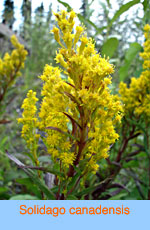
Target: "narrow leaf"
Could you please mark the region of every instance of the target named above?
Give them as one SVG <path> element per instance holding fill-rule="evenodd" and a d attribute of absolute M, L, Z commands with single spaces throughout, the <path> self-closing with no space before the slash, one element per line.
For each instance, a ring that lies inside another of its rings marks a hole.
<path fill-rule="evenodd" d="M 65 7 L 66 7 L 68 12 L 70 12 L 72 10 L 71 6 L 67 3 L 63 1 L 59 0 L 56 0 Z"/>
<path fill-rule="evenodd" d="M 82 131 L 82 128 L 79 123 L 75 120 L 68 114 L 64 112 L 64 113 L 71 121 L 73 126 L 75 123 Z"/>
<path fill-rule="evenodd" d="M 68 132 L 65 132 L 60 129 L 56 127 L 48 126 L 50 127 L 46 127 L 46 129 L 48 129 L 52 130 L 57 131 L 69 137 L 74 140 L 76 140 L 76 138 Z"/>
<path fill-rule="evenodd" d="M 80 14 L 77 14 L 78 17 L 81 22 L 85 24 L 88 23 L 89 24 L 98 31 L 99 29 L 93 22 L 88 19 L 87 19 Z"/>
<path fill-rule="evenodd" d="M 108 26 L 110 28 L 112 26 L 113 22 L 117 20 L 120 16 L 122 14 L 127 11 L 133 6 L 141 2 L 139 1 L 141 0 L 135 0 L 131 1 L 121 6 L 120 8 L 115 14 L 111 20 Z"/>
<path fill-rule="evenodd" d="M 8 153 L 6 153 L 9 159 L 10 159 L 17 164 L 18 167 L 22 168 L 25 172 L 32 180 L 41 190 L 42 191 L 44 192 L 48 199 L 53 199 L 51 200 L 55 199 L 55 195 L 53 194 L 51 190 L 48 189 L 48 188 L 41 179 L 38 178 L 37 174 L 30 169 L 25 167 L 26 166 L 15 157 L 7 152 Z"/>
<path fill-rule="evenodd" d="M 58 128 L 57 127 L 49 126 L 50 127 L 46 127 L 46 129 L 57 131 L 63 134 L 67 134 L 65 132 Z"/>

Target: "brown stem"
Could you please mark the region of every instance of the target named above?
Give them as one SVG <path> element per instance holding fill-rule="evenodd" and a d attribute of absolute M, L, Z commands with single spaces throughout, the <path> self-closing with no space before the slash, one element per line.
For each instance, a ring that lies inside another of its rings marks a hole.
<path fill-rule="evenodd" d="M 129 140 L 130 140 L 137 137 L 137 136 L 141 134 L 142 133 L 138 133 L 134 134 L 135 130 L 135 127 L 134 124 L 128 138 L 127 139 L 124 132 L 123 139 L 123 143 L 118 152 L 116 160 L 113 164 L 115 167 L 111 168 L 113 167 L 110 167 L 109 173 L 108 180 L 106 180 L 106 182 L 96 189 L 93 194 L 94 195 L 94 199 L 98 199 L 102 192 L 105 192 L 108 187 L 110 184 L 111 183 L 122 168 L 122 165 L 121 164 L 117 164 L 121 161 L 122 157 L 122 155 L 124 152 L 128 144 Z M 110 159 L 107 159 L 107 164 L 111 166 L 112 165 L 112 161 L 111 163 Z"/>
<path fill-rule="evenodd" d="M 84 111 L 82 107 L 83 106 L 79 106 L 80 116 L 81 124 L 79 129 L 80 131 L 80 138 L 78 142 L 77 140 L 78 150 L 77 156 L 74 162 L 73 161 L 73 165 L 77 166 L 80 160 L 81 155 L 84 148 L 86 144 L 87 130 L 87 125 L 85 121 L 84 115 Z M 72 166 L 70 166 L 68 174 L 68 177 L 73 177 L 74 173 L 74 167 Z"/>
<path fill-rule="evenodd" d="M 123 139 L 124 138 L 123 142 L 123 146 L 119 149 L 118 154 L 116 160 L 116 162 L 120 162 L 122 155 L 126 148 L 128 144 L 129 140 L 133 139 L 140 135 L 142 133 L 138 133 L 134 134 L 135 130 L 135 126 L 133 125 L 132 129 L 128 138 L 127 139 L 124 135 Z"/>
<path fill-rule="evenodd" d="M 116 160 L 116 162 L 120 162 L 121 158 L 122 155 L 127 146 L 129 139 L 127 138 L 128 139 L 124 139 L 122 148 L 119 150 Z"/>

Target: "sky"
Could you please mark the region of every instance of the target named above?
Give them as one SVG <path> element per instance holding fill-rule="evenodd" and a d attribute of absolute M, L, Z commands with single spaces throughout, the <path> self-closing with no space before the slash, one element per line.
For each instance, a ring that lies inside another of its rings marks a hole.
<path fill-rule="evenodd" d="M 49 8 L 50 3 L 52 3 L 52 7 L 53 11 L 56 11 L 59 4 L 60 9 L 65 9 L 62 5 L 57 2 L 57 0 L 32 0 L 32 11 L 34 12 L 37 7 L 40 6 L 41 2 L 43 2 L 45 11 L 47 12 Z M 15 10 L 15 16 L 17 19 L 14 24 L 14 29 L 18 29 L 19 25 L 20 23 L 21 25 L 21 19 L 22 21 L 20 9 L 22 4 L 22 0 L 14 0 Z M 68 3 L 74 10 L 77 14 L 78 13 L 81 6 L 82 2 L 81 0 L 63 0 L 63 1 Z M 100 8 L 100 6 L 99 2 L 106 2 L 103 0 L 94 0 L 91 6 L 95 11 L 93 16 L 92 20 L 95 19 L 98 12 Z M 143 4 L 137 4 L 128 11 L 129 18 L 131 14 L 132 16 L 133 11 L 137 11 L 135 10 L 140 7 L 141 9 L 141 17 L 143 16 L 142 5 Z M 114 12 L 118 9 L 118 5 L 116 2 L 116 0 L 112 0 L 109 2 L 113 3 L 112 5 L 112 9 L 110 12 L 110 17 L 113 17 Z M 3 10 L 3 6 L 4 0 L 0 0 L 0 21 L 1 19 L 2 12 Z M 129 0 L 124 1 L 127 2 L 129 2 Z M 125 14 L 125 12 L 123 16 L 122 14 L 122 18 Z"/>
<path fill-rule="evenodd" d="M 49 8 L 50 3 L 52 3 L 53 9 L 53 11 L 56 11 L 57 9 L 58 4 L 61 8 L 61 9 L 65 9 L 62 5 L 57 2 L 57 0 L 32 0 L 32 11 L 34 12 L 37 7 L 43 2 L 45 11 L 47 12 Z M 15 23 L 14 24 L 14 29 L 17 29 L 19 25 L 21 22 L 21 16 L 20 9 L 22 5 L 23 0 L 14 0 L 15 10 L 15 16 L 17 19 Z M 63 0 L 66 2 L 72 6 L 72 8 L 76 11 L 74 12 L 78 12 L 80 7 L 81 7 L 81 0 Z M 4 8 L 3 6 L 4 2 L 4 0 L 0 0 L 0 17 L 1 19 L 2 12 Z"/>

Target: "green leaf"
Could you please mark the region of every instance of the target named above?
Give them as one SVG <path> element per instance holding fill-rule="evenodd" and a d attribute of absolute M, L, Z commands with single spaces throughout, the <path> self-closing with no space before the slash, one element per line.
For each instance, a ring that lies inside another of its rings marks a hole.
<path fill-rule="evenodd" d="M 6 144 L 8 137 L 9 136 L 3 136 L 5 137 L 1 139 L 0 145 L 0 149 L 4 149 L 4 146 L 6 149 Z"/>
<path fill-rule="evenodd" d="M 110 9 L 111 5 L 110 0 L 106 0 L 108 6 Z"/>
<path fill-rule="evenodd" d="M 26 186 L 26 189 L 27 187 L 29 194 L 31 192 L 35 194 L 38 198 L 38 199 L 42 199 L 40 190 L 38 188 L 35 184 L 33 184 L 32 180 L 29 178 L 18 178 L 20 179 L 16 179 L 16 182 L 25 186 Z"/>
<path fill-rule="evenodd" d="M 118 39 L 113 37 L 111 38 L 110 38 L 103 44 L 101 53 L 104 57 L 104 55 L 111 57 L 110 58 L 114 55 L 114 53 L 118 47 L 119 43 Z"/>
<path fill-rule="evenodd" d="M 142 47 L 139 43 L 135 42 L 131 44 L 127 52 L 126 51 L 125 59 L 128 61 L 132 61 L 142 48 Z"/>
<path fill-rule="evenodd" d="M 10 197 L 10 192 L 8 187 L 0 187 L 0 200 L 8 200 Z"/>
<path fill-rule="evenodd" d="M 55 199 L 55 196 L 52 192 L 45 184 L 42 180 L 38 178 L 37 174 L 30 169 L 23 169 L 32 180 L 41 190 L 42 191 L 44 192 L 48 199 L 53 199 L 51 200 Z"/>
<path fill-rule="evenodd" d="M 11 197 L 9 200 L 37 200 L 39 199 L 35 196 L 32 196 L 28 194 L 22 194 L 20 195 L 16 195 Z"/>
<path fill-rule="evenodd" d="M 74 175 L 70 183 L 69 184 L 67 190 L 68 188 L 68 191 L 72 189 L 76 183 L 79 178 L 81 174 L 81 172 L 79 172 L 75 175 Z"/>
<path fill-rule="evenodd" d="M 81 191 L 81 192 L 76 193 L 74 194 L 78 197 L 79 195 L 79 197 L 84 195 L 89 194 L 94 191 L 95 188 L 96 190 L 96 186 L 91 186 L 93 187 L 86 188 Z"/>
<path fill-rule="evenodd" d="M 122 14 L 127 11 L 133 6 L 141 2 L 139 1 L 141 0 L 135 0 L 131 1 L 121 6 L 120 8 L 115 14 L 111 20 L 108 26 L 110 28 L 112 26 L 113 22 L 115 22 L 120 16 Z"/>
<path fill-rule="evenodd" d="M 22 178 L 26 176 L 26 174 L 21 170 L 16 170 L 18 171 L 11 169 L 13 170 L 6 171 L 5 175 L 4 176 L 5 182 L 7 183 L 11 181 L 12 183 L 12 181 L 17 179 L 18 178 Z"/>
<path fill-rule="evenodd" d="M 0 194 L 6 193 L 8 190 L 8 188 L 6 187 L 0 187 Z"/>
<path fill-rule="evenodd" d="M 120 68 L 119 73 L 120 77 L 120 81 L 124 81 L 128 75 L 128 72 L 133 60 L 134 60 L 136 56 L 142 48 L 142 47 L 139 43 L 135 42 L 131 44 L 130 45 L 130 46 L 126 53 L 125 57 L 125 61 L 123 66 Z"/>
<path fill-rule="evenodd" d="M 60 0 L 56 0 L 65 7 L 66 7 L 68 12 L 70 12 L 72 10 L 71 6 L 67 3 Z"/>
<path fill-rule="evenodd" d="M 134 159 L 128 162 L 126 162 L 123 164 L 123 168 L 130 168 L 130 167 L 134 168 L 138 167 L 137 168 L 139 167 L 139 163 L 138 159 L 135 159 L 134 157 Z"/>
<path fill-rule="evenodd" d="M 72 194 L 78 197 L 79 196 L 80 197 L 84 195 L 89 194 L 95 190 L 96 188 L 102 184 L 108 182 L 106 181 L 111 179 L 109 178 L 104 179 L 106 180 L 101 181 L 101 182 L 94 185 L 90 187 L 84 189 L 80 192 L 75 193 L 77 192 L 74 193 L 76 194 Z"/>
<path fill-rule="evenodd" d="M 130 66 L 130 62 L 125 62 L 125 64 L 121 67 L 119 71 L 120 81 L 124 81 L 128 75 L 128 71 Z"/>
<path fill-rule="evenodd" d="M 77 14 L 78 17 L 80 21 L 84 24 L 88 23 L 94 28 L 98 31 L 99 31 L 99 29 L 93 22 L 88 19 L 87 19 L 80 14 Z"/>
<path fill-rule="evenodd" d="M 38 187 L 39 188 L 40 188 L 42 192 L 44 192 L 47 198 L 53 200 L 55 199 L 55 195 L 53 193 L 45 184 L 43 180 L 38 177 L 37 173 L 36 173 L 32 170 L 28 168 L 25 168 L 25 165 L 15 157 L 7 152 L 7 155 L 9 158 L 10 159 L 17 164 L 18 167 L 22 168 L 27 175 L 32 179 L 33 183 L 35 183 Z"/>
<path fill-rule="evenodd" d="M 144 0 L 142 3 L 144 11 L 146 11 L 148 6 L 148 0 Z"/>

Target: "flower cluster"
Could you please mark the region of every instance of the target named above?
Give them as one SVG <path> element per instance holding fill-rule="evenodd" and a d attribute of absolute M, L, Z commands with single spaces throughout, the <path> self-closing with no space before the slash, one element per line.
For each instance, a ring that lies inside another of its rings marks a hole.
<path fill-rule="evenodd" d="M 55 14 L 58 25 L 58 28 L 54 27 L 52 31 L 54 33 L 55 39 L 61 46 L 56 55 L 56 61 L 62 67 L 53 67 L 50 65 L 46 65 L 42 76 L 40 77 L 43 82 L 43 87 L 41 94 L 43 98 L 40 107 L 38 117 L 38 130 L 45 132 L 44 143 L 46 144 L 47 150 L 51 155 L 54 162 L 60 162 L 61 168 L 66 171 L 68 176 L 74 176 L 71 172 L 72 166 L 83 166 L 83 171 L 85 172 L 89 171 L 96 172 L 99 166 L 98 165 L 99 160 L 103 158 L 107 158 L 110 146 L 112 144 L 118 139 L 118 135 L 115 130 L 115 125 L 121 120 L 122 112 L 122 106 L 118 96 L 112 95 L 109 86 L 111 83 L 111 79 L 110 75 L 114 72 L 113 66 L 106 59 L 101 57 L 99 53 L 96 52 L 94 43 L 92 39 L 87 37 L 83 26 L 77 26 L 74 28 L 76 15 L 72 10 L 69 14 L 65 11 L 61 11 L 60 13 Z M 24 110 L 23 115 L 24 116 L 23 123 L 23 134 L 24 132 L 24 126 L 29 125 L 28 117 L 31 112 L 31 120 L 36 118 L 33 114 L 33 109 L 29 110 L 26 105 L 26 98 L 23 106 Z M 31 104 L 35 105 L 35 100 L 30 100 Z M 28 128 L 26 132 L 30 132 L 30 128 Z M 61 76 L 61 72 L 63 72 L 63 77 Z"/>
<path fill-rule="evenodd" d="M 144 52 L 139 54 L 144 60 L 143 67 L 144 71 L 141 74 L 139 78 L 132 78 L 129 87 L 129 89 L 126 84 L 122 82 L 120 84 L 120 91 L 121 97 L 125 105 L 125 113 L 131 115 L 133 115 L 138 117 L 141 115 L 145 115 L 143 116 L 150 120 L 150 25 L 146 24 L 144 28 L 145 32 L 144 34 L 146 39 L 144 43 Z"/>
<path fill-rule="evenodd" d="M 24 48 L 24 46 L 19 43 L 15 35 L 14 34 L 11 38 L 11 42 L 12 44 L 15 48 L 12 52 L 11 54 L 5 53 L 4 58 L 2 59 L 0 59 L 0 103 L 4 97 L 9 86 L 12 85 L 12 84 L 16 78 L 16 77 L 20 76 L 20 68 L 21 70 L 24 66 L 25 59 L 27 54 L 27 52 Z"/>
<path fill-rule="evenodd" d="M 36 103 L 38 100 L 36 97 L 36 93 L 31 90 L 30 90 L 27 95 L 27 97 L 24 101 L 22 107 L 24 110 L 22 114 L 22 118 L 20 118 L 19 117 L 18 122 L 24 124 L 23 128 L 22 129 L 22 136 L 26 141 L 28 147 L 33 154 L 34 159 L 37 161 L 37 154 L 38 142 L 40 135 L 36 133 L 38 125 L 38 121 L 36 117 L 37 108 L 36 107 Z"/>

